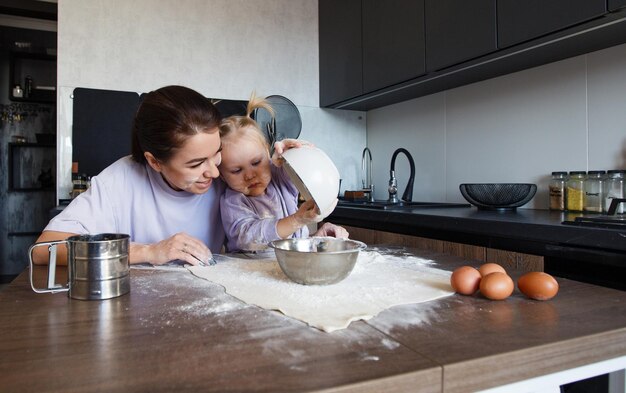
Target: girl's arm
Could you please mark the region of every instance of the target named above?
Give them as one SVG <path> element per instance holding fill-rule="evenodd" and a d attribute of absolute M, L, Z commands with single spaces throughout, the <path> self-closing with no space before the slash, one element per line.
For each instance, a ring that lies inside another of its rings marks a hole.
<path fill-rule="evenodd" d="M 317 207 L 314 202 L 311 200 L 303 203 L 295 213 L 279 220 L 277 224 L 277 229 L 278 235 L 282 238 L 287 238 L 300 229 L 305 226 L 319 221 Z"/>

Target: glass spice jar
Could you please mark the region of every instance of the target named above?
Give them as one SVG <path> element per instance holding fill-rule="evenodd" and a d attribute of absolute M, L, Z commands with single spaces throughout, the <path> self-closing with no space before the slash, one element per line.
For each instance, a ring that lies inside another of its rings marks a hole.
<path fill-rule="evenodd" d="M 77 197 L 77 196 L 86 191 L 87 191 L 87 175 L 72 174 L 72 179 L 73 187 L 70 193 L 70 197 L 73 199 Z"/>
<path fill-rule="evenodd" d="M 625 180 L 626 176 L 626 170 L 609 170 L 607 173 L 607 179 L 604 185 L 604 201 L 603 212 L 607 213 L 611 203 L 614 198 L 625 198 L 626 194 L 626 184 Z M 626 208 L 623 203 L 618 205 L 616 212 L 616 214 L 622 214 L 626 212 Z"/>
<path fill-rule="evenodd" d="M 583 210 L 586 212 L 601 213 L 604 199 L 604 195 L 603 184 L 605 180 L 606 171 L 602 170 L 596 170 L 592 171 L 589 171 L 584 183 L 583 206 L 584 204 Z"/>
<path fill-rule="evenodd" d="M 556 171 L 551 173 L 552 177 L 549 184 L 549 206 L 550 210 L 564 211 L 566 208 L 566 199 L 565 197 L 566 193 L 565 189 L 566 187 L 567 175 L 568 173 L 564 171 Z"/>
<path fill-rule="evenodd" d="M 584 189 L 583 191 L 584 182 L 586 175 L 586 171 L 569 171 L 569 177 L 566 183 L 566 205 L 568 211 L 575 211 L 579 212 L 583 211 L 584 204 L 583 199 Z"/>
<path fill-rule="evenodd" d="M 20 85 L 18 84 L 14 86 L 12 90 L 12 94 L 14 98 L 22 98 L 23 96 L 23 91 Z"/>

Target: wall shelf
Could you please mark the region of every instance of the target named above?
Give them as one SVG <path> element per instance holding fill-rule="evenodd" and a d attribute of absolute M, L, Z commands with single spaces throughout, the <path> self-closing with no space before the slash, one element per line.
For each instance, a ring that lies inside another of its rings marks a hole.
<path fill-rule="evenodd" d="M 8 95 L 10 100 L 16 102 L 48 103 L 52 103 L 56 102 L 56 64 L 57 60 L 56 56 L 38 53 L 20 52 L 11 52 L 10 57 L 10 61 Z M 23 92 L 23 97 L 15 97 L 13 94 L 13 86 L 20 85 Z M 25 83 L 26 77 L 32 78 L 32 89 L 29 96 Z"/>

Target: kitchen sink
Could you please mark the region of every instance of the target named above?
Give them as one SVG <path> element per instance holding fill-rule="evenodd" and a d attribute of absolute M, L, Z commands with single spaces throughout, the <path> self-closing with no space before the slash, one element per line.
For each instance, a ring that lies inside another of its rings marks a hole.
<path fill-rule="evenodd" d="M 417 201 L 413 202 L 408 202 L 402 201 L 397 203 L 393 203 L 385 200 L 379 200 L 371 202 L 369 201 L 357 201 L 339 200 L 337 207 L 352 207 L 373 209 L 386 210 L 412 209 L 419 208 L 445 208 L 470 207 L 471 205 L 467 203 L 429 202 L 421 202 Z"/>

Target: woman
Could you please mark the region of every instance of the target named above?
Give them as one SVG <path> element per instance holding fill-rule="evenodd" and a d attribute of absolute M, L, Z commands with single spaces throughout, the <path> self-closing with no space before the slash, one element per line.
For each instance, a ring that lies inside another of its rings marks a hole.
<path fill-rule="evenodd" d="M 146 94 L 136 114 L 132 132 L 132 155 L 120 159 L 92 178 L 90 189 L 80 195 L 47 225 L 37 242 L 65 239 L 76 234 L 125 233 L 130 235 L 129 259 L 131 264 L 145 262 L 161 264 L 174 260 L 180 260 L 195 265 L 208 262 L 212 255 L 211 251 L 220 252 L 225 238 L 219 211 L 219 200 L 224 191 L 217 167 L 221 160 L 221 148 L 219 132 L 220 114 L 207 98 L 195 91 L 181 86 L 167 86 Z M 45 247 L 37 247 L 33 262 L 41 264 L 47 263 L 48 257 Z M 58 250 L 59 263 L 66 263 L 66 250 Z"/>

